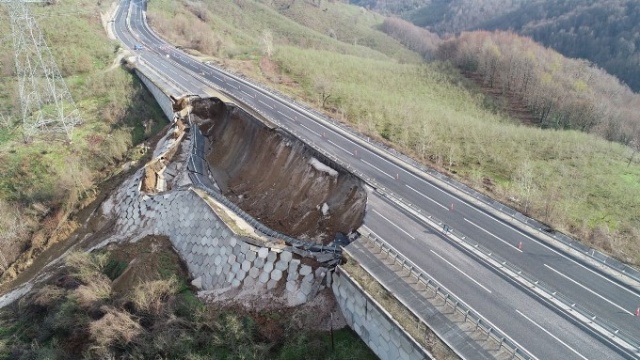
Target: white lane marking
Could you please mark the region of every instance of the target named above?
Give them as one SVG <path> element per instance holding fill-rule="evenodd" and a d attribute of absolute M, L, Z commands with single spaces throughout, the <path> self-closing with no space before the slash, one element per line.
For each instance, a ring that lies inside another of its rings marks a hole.
<path fill-rule="evenodd" d="M 460 269 L 440 255 L 431 249 L 430 252 L 431 252 L 449 265 L 462 274 L 479 286 L 486 291 L 490 293 L 492 293 L 492 291 L 484 286 Z"/>
<path fill-rule="evenodd" d="M 370 163 L 363 159 L 361 159 L 361 161 L 373 168 L 384 174 L 389 177 L 395 180 L 396 178 L 393 176 L 385 172 L 374 165 Z"/>
<path fill-rule="evenodd" d="M 327 141 L 335 146 L 340 149 L 344 151 L 353 156 L 354 154 L 337 144 L 330 140 L 327 140 Z"/>
<path fill-rule="evenodd" d="M 420 192 L 412 187 L 408 185 L 406 185 L 409 189 L 415 192 L 419 195 L 429 200 L 442 208 L 446 210 L 450 210 L 447 207 L 441 204 L 430 197 Z"/>
<path fill-rule="evenodd" d="M 372 212 L 376 213 L 377 215 L 381 217 L 392 225 L 411 238 L 415 240 L 415 237 L 390 220 L 383 215 L 381 214 L 377 211 L 372 209 Z"/>
<path fill-rule="evenodd" d="M 241 89 L 240 91 L 246 95 L 252 97 L 253 95 L 249 93 L 248 93 L 245 91 Z"/>
<path fill-rule="evenodd" d="M 551 251 L 565 259 L 568 259 L 575 264 L 607 281 L 616 286 L 637 297 L 640 298 L 640 295 L 633 291 L 619 284 L 596 271 L 593 270 L 582 264 L 581 264 L 573 259 L 567 257 L 563 254 L 546 244 L 524 233 L 510 224 L 504 223 L 485 213 L 481 212 L 491 219 L 509 228 L 523 236 L 546 248 Z"/>
<path fill-rule="evenodd" d="M 464 219 L 464 220 L 474 226 L 500 241 L 513 248 L 521 253 L 523 252 L 522 250 L 518 249 L 519 248 L 506 241 L 500 238 L 487 230 L 483 228 L 471 221 L 465 218 Z"/>
<path fill-rule="evenodd" d="M 278 110 L 277 109 L 277 113 L 280 114 L 285 117 L 291 121 L 293 121 L 293 119 L 284 113 Z"/>
<path fill-rule="evenodd" d="M 560 256 L 567 259 L 568 258 L 554 249 L 536 239 L 535 239 L 528 235 L 515 228 L 511 225 L 503 222 L 490 215 L 485 212 L 478 209 L 465 201 L 461 202 L 474 210 L 483 214 L 493 220 L 515 231 L 521 235 L 532 240 L 537 244 L 541 245 Z M 396 167 L 408 174 L 412 176 L 421 182 L 432 187 L 437 190 L 450 197 L 452 197 L 452 195 L 436 186 L 419 177 L 414 174 L 395 164 L 373 152 L 365 148 L 361 148 L 366 151 L 387 163 Z M 581 267 L 593 273 L 633 295 L 640 298 L 640 295 L 626 288 L 597 272 L 581 264 L 570 258 L 568 259 L 576 264 Z M 320 123 L 317 123 L 321 126 L 327 130 L 337 134 L 333 129 L 327 127 Z M 347 137 L 342 137 L 357 146 L 362 147 Z M 426 197 L 427 196 L 423 194 L 410 187 L 409 188 L 413 190 L 419 194 Z M 427 197 L 430 200 L 441 206 L 445 209 L 447 208 Z M 380 171 L 393 178 L 393 177 L 386 173 L 378 169 Z M 292 119 L 284 114 L 283 115 L 291 120 Z M 224 78 L 220 81 L 227 82 Z M 183 80 L 188 80 L 181 76 L 180 76 Z M 523 252 L 516 247 L 515 247 L 518 251 Z M 320 135 L 316 132 L 311 130 L 313 132 L 318 135 Z M 496 236 L 490 233 L 493 236 L 497 238 Z M 370 165 L 371 166 L 375 168 L 374 166 Z M 264 104 L 268 106 L 270 105 Z M 498 239 L 502 241 L 502 239 Z M 508 244 L 512 246 L 514 245 Z"/>
<path fill-rule="evenodd" d="M 588 359 L 556 336 L 554 335 L 539 324 L 521 312 L 517 309 L 515 309 L 515 311 L 533 324 L 550 336 L 564 346 L 576 354 L 580 357 L 585 360 L 589 360 Z"/>
<path fill-rule="evenodd" d="M 516 341 L 512 338 L 507 336 L 517 347 L 521 349 L 533 360 L 540 360 L 523 346 Z M 482 321 L 489 324 L 493 328 L 504 334 L 507 334 L 490 321 L 479 312 L 477 310 L 473 310 L 484 320 Z M 365 225 L 366 230 L 373 235 L 378 238 L 383 240 L 385 239 Z M 470 309 L 474 309 L 464 301 L 458 298 L 460 303 Z M 418 266 L 415 266 L 423 273 L 427 274 L 427 272 L 422 269 Z M 445 290 L 455 296 L 455 294 L 450 291 L 445 287 Z M 392 246 L 393 250 L 397 253 L 399 251 Z M 390 243 L 385 240 L 388 244 Z"/>
<path fill-rule="evenodd" d="M 225 82 L 224 81 L 223 79 L 218 77 L 214 75 L 212 74 L 214 73 L 210 73 L 212 77 L 213 77 L 217 80 L 221 82 Z"/>
<path fill-rule="evenodd" d="M 259 102 L 268 107 L 272 109 L 274 109 L 274 107 L 266 103 L 261 100 L 258 100 Z"/>
<path fill-rule="evenodd" d="M 313 133 L 317 135 L 317 136 L 321 136 L 320 134 L 313 130 L 301 123 L 300 122 L 300 126 L 304 127 L 304 128 Z"/>
<path fill-rule="evenodd" d="M 617 308 L 630 315 L 633 315 L 633 313 L 615 303 L 599 294 L 596 292 L 588 288 L 582 284 L 550 266 L 546 264 L 544 264 L 544 266 L 553 271 L 559 275 L 579 286 L 581 287 L 592 294 L 598 297 Z"/>

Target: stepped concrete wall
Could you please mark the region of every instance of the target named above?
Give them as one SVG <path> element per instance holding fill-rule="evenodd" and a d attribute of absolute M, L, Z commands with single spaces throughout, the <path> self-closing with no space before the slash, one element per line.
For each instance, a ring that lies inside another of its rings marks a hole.
<path fill-rule="evenodd" d="M 195 286 L 204 290 L 228 291 L 234 289 L 249 289 L 255 294 L 267 292 L 276 293 L 290 306 L 302 304 L 312 299 L 328 280 L 347 323 L 382 360 L 413 359 L 425 359 L 430 358 L 427 352 L 421 347 L 347 274 L 338 269 L 327 278 L 328 269 L 304 264 L 305 259 L 288 250 L 281 244 L 274 246 L 256 244 L 255 240 L 237 234 L 216 214 L 199 193 L 189 186 L 191 181 L 187 175 L 177 182 L 178 188 L 158 194 L 146 194 L 140 191 L 144 173 L 142 169 L 121 186 L 119 191 L 103 205 L 103 212 L 117 215 L 116 235 L 107 241 L 139 239 L 147 235 L 166 235 L 187 265 Z M 160 87 L 137 69 L 138 75 L 157 100 L 169 120 L 174 116 L 171 100 Z M 154 153 L 155 159 L 177 144 L 173 144 L 167 139 Z M 216 201 L 210 197 L 207 201 Z"/>
<path fill-rule="evenodd" d="M 182 176 L 177 189 L 155 194 L 145 193 L 140 190 L 145 169 L 140 169 L 102 204 L 102 214 L 115 216 L 114 235 L 95 247 L 100 247 L 114 241 L 135 241 L 149 235 L 167 235 L 174 247 L 186 264 L 191 275 L 195 279 L 193 284 L 203 290 L 215 290 L 250 289 L 255 295 L 269 290 L 272 297 L 280 298 L 285 305 L 292 306 L 302 304 L 313 298 L 322 286 L 327 270 L 310 259 L 295 254 L 284 244 L 259 234 L 241 220 L 245 231 L 256 235 L 249 238 L 233 231 L 217 214 L 209 204 L 217 202 L 205 193 L 192 188 L 188 176 Z M 181 143 L 168 134 L 158 146 L 154 155 L 161 156 Z M 217 209 L 224 209 L 223 205 L 216 203 Z"/>
<path fill-rule="evenodd" d="M 408 360 L 425 359 L 431 359 L 430 355 L 409 336 L 378 303 L 373 300 L 342 268 L 338 267 L 332 275 L 331 286 L 340 308 L 348 325 L 354 330 L 369 347 L 381 360 L 393 360 L 404 359 Z"/>

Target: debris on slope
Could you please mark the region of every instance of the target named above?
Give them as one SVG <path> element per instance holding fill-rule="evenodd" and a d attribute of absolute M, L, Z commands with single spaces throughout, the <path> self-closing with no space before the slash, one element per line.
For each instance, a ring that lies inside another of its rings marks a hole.
<path fill-rule="evenodd" d="M 325 244 L 330 243 L 338 233 L 350 233 L 362 224 L 366 203 L 366 193 L 362 181 L 280 128 L 272 129 L 241 109 L 231 104 L 226 104 L 216 99 L 201 99 L 193 101 L 193 118 L 209 141 L 206 157 L 218 186 L 228 198 L 270 228 L 293 237 Z"/>

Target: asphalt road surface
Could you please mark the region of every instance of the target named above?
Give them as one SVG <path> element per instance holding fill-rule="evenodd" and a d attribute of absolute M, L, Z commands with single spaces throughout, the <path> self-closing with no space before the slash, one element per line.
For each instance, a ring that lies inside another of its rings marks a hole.
<path fill-rule="evenodd" d="M 170 78 L 186 92 L 199 94 L 212 87 L 218 88 L 280 123 L 288 129 L 325 150 L 395 195 L 408 200 L 415 206 L 441 220 L 461 233 L 517 266 L 530 276 L 543 282 L 549 287 L 582 306 L 628 336 L 640 340 L 640 318 L 634 316 L 634 311 L 640 304 L 640 292 L 593 266 L 543 242 L 534 234 L 515 227 L 415 173 L 409 168 L 403 167 L 338 131 L 333 127 L 315 119 L 302 109 L 250 84 L 194 59 L 157 37 L 146 24 L 143 2 L 122 1 L 116 15 L 114 26 L 116 36 L 130 48 L 139 43 L 145 49 L 136 51 L 144 63 Z M 365 221 L 368 227 L 443 284 L 539 359 L 606 359 L 634 357 L 621 351 L 600 337 L 580 326 L 556 309 L 505 278 L 473 255 L 451 244 L 446 238 L 433 233 L 422 221 L 372 193 Z M 131 9 L 130 22 L 127 26 L 127 12 Z"/>

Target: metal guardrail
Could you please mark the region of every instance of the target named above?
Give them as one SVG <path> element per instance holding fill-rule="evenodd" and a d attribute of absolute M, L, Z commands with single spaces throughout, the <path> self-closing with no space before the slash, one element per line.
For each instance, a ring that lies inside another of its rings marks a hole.
<path fill-rule="evenodd" d="M 208 178 L 209 164 L 203 157 L 204 151 L 204 138 L 198 127 L 189 118 L 189 122 L 192 133 L 191 141 L 192 145 L 186 162 L 187 166 L 188 175 L 194 186 L 199 189 L 204 191 L 219 202 L 223 204 L 256 229 L 266 235 L 275 238 L 283 240 L 289 245 L 295 248 L 313 252 L 328 253 L 333 253 L 337 259 L 342 253 L 342 249 L 334 242 L 333 246 L 320 245 L 303 241 L 278 232 L 266 226 L 240 208 L 215 189 L 212 181 Z M 128 13 L 127 24 L 130 28 L 130 16 L 131 12 Z M 141 68 L 140 72 L 147 76 L 151 82 L 153 82 Z M 261 114 L 256 108 L 250 107 L 255 111 Z M 147 27 L 150 32 L 157 36 L 151 29 Z"/>
<path fill-rule="evenodd" d="M 508 215 L 524 224 L 544 231 L 545 226 L 535 220 L 530 218 L 432 169 L 428 169 L 395 150 L 357 134 L 353 130 L 314 110 L 299 104 L 289 97 L 271 89 L 265 89 L 245 77 L 233 74 L 229 77 L 236 77 L 263 91 L 285 99 L 308 112 L 375 146 L 379 147 L 387 151 L 392 155 L 470 195 L 476 199 Z M 517 267 L 478 243 L 473 241 L 463 234 L 459 233 L 456 236 L 491 258 L 509 270 L 517 274 L 569 308 L 606 330 L 612 337 L 616 337 L 635 348 L 636 356 L 640 348 L 640 342 L 623 333 L 617 328 L 611 325 L 586 308 L 571 300 L 566 296 L 541 281 L 535 279 L 525 273 Z M 547 234 L 562 243 L 586 254 L 604 264 L 640 281 L 640 271 L 626 265 L 596 250 L 583 245 L 561 233 Z M 278 125 L 342 167 L 347 169 L 364 180 L 378 190 L 380 194 L 396 202 L 400 202 L 421 214 L 425 211 L 392 194 L 373 179 L 368 177 L 352 168 L 349 164 L 343 162 L 308 139 L 278 122 L 274 121 Z M 214 65 L 210 65 L 225 74 L 230 74 Z M 426 215 L 437 222 L 443 223 L 432 216 Z M 453 235 L 457 232 L 450 228 L 449 233 Z M 256 112 L 260 111 L 252 107 Z"/>
<path fill-rule="evenodd" d="M 265 88 L 261 85 L 252 81 L 244 76 L 231 73 L 211 63 L 210 67 L 237 81 L 241 81 L 264 93 L 269 93 L 282 102 L 288 102 L 299 108 L 355 137 L 359 138 L 375 147 L 385 150 L 392 156 L 440 180 L 445 182 L 491 207 L 506 214 L 523 223 L 543 231 L 546 227 L 540 223 L 492 199 L 445 175 L 424 166 L 412 159 L 383 144 L 362 136 L 350 128 L 314 110 L 275 90 Z M 498 256 L 478 243 L 473 242 L 462 233 L 456 236 L 507 268 L 533 284 L 578 313 L 594 322 L 614 336 L 628 343 L 637 350 L 640 346 L 638 341 L 623 334 L 615 327 L 608 324 L 590 311 L 574 302 L 559 292 L 551 290 L 547 285 L 527 275 L 517 267 Z M 266 227 L 232 203 L 218 192 L 212 190 L 203 183 L 199 174 L 193 182 L 203 187 L 202 189 L 218 200 L 231 208 L 252 224 L 258 224 L 257 228 L 268 235 L 291 241 L 292 246 L 298 246 L 313 251 L 314 247 L 321 251 L 331 251 L 335 253 L 342 251 L 334 246 L 329 248 L 322 246 L 312 245 L 276 232 Z M 557 240 L 630 277 L 640 281 L 640 271 L 616 260 L 596 250 L 583 245 L 563 234 L 557 232 L 549 235 Z M 394 200 L 399 201 L 419 213 L 424 212 L 420 209 L 387 191 L 376 184 L 375 180 L 366 177 L 324 150 L 318 147 L 312 142 L 300 136 L 294 131 L 290 131 L 276 120 L 277 124 L 305 142 L 327 157 L 373 185 L 382 195 Z M 190 154 L 190 162 L 194 161 L 195 154 Z M 155 36 L 161 39 L 157 34 L 147 27 Z M 454 234 L 455 229 L 449 229 L 449 233 Z M 190 172 L 190 178 L 197 173 Z M 262 113 L 254 107 L 250 106 L 255 111 Z M 429 215 L 434 221 L 439 221 Z M 403 256 L 397 252 L 397 256 Z"/>
<path fill-rule="evenodd" d="M 399 197 L 398 197 L 387 191 L 378 189 L 378 193 L 392 201 L 403 205 L 418 213 L 441 226 L 443 229 L 435 228 L 435 230 L 443 232 L 445 236 L 449 236 L 465 243 L 497 263 L 502 267 L 516 274 L 527 282 L 538 288 L 552 299 L 556 300 L 563 304 L 566 308 L 561 310 L 571 309 L 609 333 L 605 334 L 599 331 L 588 324 L 582 323 L 603 336 L 612 340 L 619 339 L 635 349 L 626 349 L 634 352 L 636 357 L 640 355 L 640 341 L 624 333 L 618 328 L 611 325 L 583 306 L 577 303 L 558 291 L 541 281 L 534 278 L 520 269 L 520 268 L 463 234 L 448 226 L 443 222 L 412 204 Z M 499 268 L 498 270 L 505 271 Z"/>
<path fill-rule="evenodd" d="M 422 270 L 410 260 L 404 256 L 392 246 L 385 241 L 372 234 L 362 237 L 374 245 L 379 247 L 381 251 L 387 254 L 387 258 L 393 259 L 394 264 L 399 264 L 402 268 L 409 271 L 409 276 L 413 277 L 427 288 L 433 290 L 436 297 L 440 297 L 444 302 L 444 306 L 448 304 L 453 306 L 453 311 L 458 313 L 464 317 L 464 323 L 471 322 L 475 327 L 474 331 L 480 330 L 490 337 L 510 354 L 512 359 L 520 359 L 525 360 L 536 359 L 533 355 L 529 353 L 508 337 L 482 316 L 466 304 L 439 282 Z M 409 309 L 425 326 L 429 325 L 417 314 Z"/>
<path fill-rule="evenodd" d="M 466 185 L 422 164 L 411 158 L 384 144 L 366 137 L 347 126 L 317 111 L 274 89 L 267 88 L 242 75 L 229 72 L 214 64 L 210 64 L 209 66 L 237 81 L 243 81 L 256 89 L 269 94 L 277 98 L 282 102 L 287 102 L 340 129 L 345 132 L 366 142 L 373 146 L 385 151 L 390 155 L 407 164 L 459 190 L 490 207 L 507 215 L 523 224 L 541 232 L 546 232 L 548 236 L 601 263 L 628 276 L 640 283 L 640 270 L 619 261 L 595 249 L 585 245 L 567 235 L 557 231 L 550 232 L 546 231 L 547 226 L 473 189 Z M 252 106 L 256 112 L 262 113 Z M 283 125 L 276 121 L 277 125 Z"/>
<path fill-rule="evenodd" d="M 449 177 L 419 163 L 415 160 L 377 141 L 365 137 L 351 128 L 317 111 L 274 89 L 267 88 L 260 84 L 255 82 L 241 74 L 235 74 L 224 69 L 215 64 L 208 64 L 208 66 L 223 74 L 237 81 L 241 81 L 264 93 L 268 93 L 284 103 L 289 103 L 338 128 L 354 137 L 358 138 L 386 152 L 397 159 L 431 176 L 440 180 L 493 208 L 510 216 L 514 219 L 541 232 L 546 230 L 547 226 L 469 187 Z M 559 232 L 555 231 L 547 234 L 556 240 L 613 269 L 618 271 L 635 280 L 640 282 L 640 270 L 619 261 L 597 250 L 584 245 L 567 235 Z M 155 31 L 148 26 L 145 18 L 144 25 L 148 31 L 158 39 L 165 42 Z M 257 108 L 249 105 L 255 111 L 262 114 Z M 227 92 L 214 85 L 213 87 L 226 93 Z M 187 53 L 183 52 L 186 56 L 190 57 Z"/>
<path fill-rule="evenodd" d="M 208 176 L 209 170 L 209 163 L 203 158 L 205 144 L 204 137 L 198 127 L 190 119 L 191 137 L 191 147 L 187 161 L 187 167 L 188 175 L 195 187 L 204 191 L 219 202 L 223 204 L 259 231 L 268 236 L 283 240 L 292 247 L 313 252 L 332 253 L 338 258 L 342 252 L 342 248 L 337 246 L 336 242 L 331 246 L 327 246 L 303 241 L 278 232 L 266 226 L 225 197 L 219 190 L 215 189 L 213 183 Z"/>

